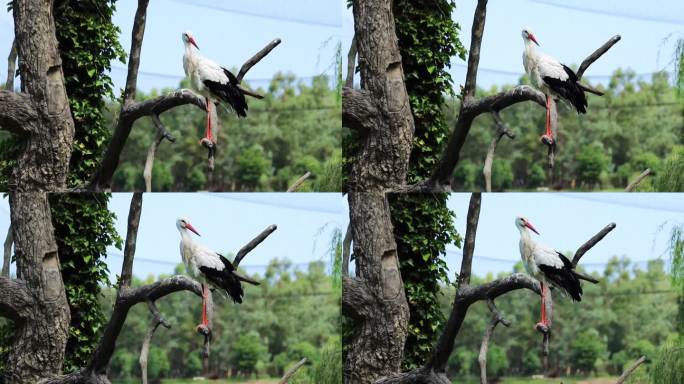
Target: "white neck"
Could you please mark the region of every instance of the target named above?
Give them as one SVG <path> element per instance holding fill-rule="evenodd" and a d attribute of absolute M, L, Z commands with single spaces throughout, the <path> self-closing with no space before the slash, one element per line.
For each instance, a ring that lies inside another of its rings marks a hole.
<path fill-rule="evenodd" d="M 525 49 L 526 53 L 531 54 L 537 53 L 536 52 L 536 50 L 535 43 L 534 43 L 529 39 L 525 39 Z"/>
<path fill-rule="evenodd" d="M 525 227 L 520 227 L 519 229 L 521 237 L 521 242 L 527 243 L 528 244 L 533 242 L 532 237 L 531 239 L 530 231 Z"/>
<path fill-rule="evenodd" d="M 180 230 L 181 238 L 183 242 L 189 245 L 193 243 L 192 237 L 187 228 L 181 228 Z"/>
<path fill-rule="evenodd" d="M 196 49 L 191 43 L 187 42 L 186 44 L 185 42 L 185 53 L 187 56 L 191 56 L 191 57 L 196 55 Z"/>

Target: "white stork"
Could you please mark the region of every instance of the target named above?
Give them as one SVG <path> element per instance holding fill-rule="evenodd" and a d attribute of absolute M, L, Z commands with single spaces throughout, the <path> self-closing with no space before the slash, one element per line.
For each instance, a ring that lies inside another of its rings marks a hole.
<path fill-rule="evenodd" d="M 193 88 L 206 98 L 207 106 L 207 122 L 205 136 L 200 142 L 210 147 L 216 144 L 217 137 L 212 133 L 211 120 L 211 114 L 212 100 L 222 101 L 228 104 L 238 117 L 246 117 L 247 106 L 245 95 L 261 98 L 263 97 L 240 88 L 236 78 L 231 72 L 209 59 L 202 56 L 198 53 L 199 49 L 191 31 L 186 31 L 181 35 L 185 46 L 185 52 L 183 58 L 183 66 L 186 75 L 189 79 Z"/>
<path fill-rule="evenodd" d="M 239 274 L 230 261 L 216 252 L 200 244 L 193 241 L 192 236 L 189 232 L 191 231 L 199 236 L 199 234 L 186 218 L 179 218 L 176 223 L 181 236 L 180 247 L 180 251 L 184 265 L 188 274 L 195 279 L 200 281 L 202 285 L 202 296 L 203 300 L 202 313 L 202 325 L 208 328 L 208 319 L 206 314 L 207 284 L 229 295 L 235 303 L 242 303 L 242 299 L 244 292 L 241 283 L 243 281 L 255 285 L 259 285 L 259 282 Z"/>
<path fill-rule="evenodd" d="M 523 64 L 533 86 L 538 89 L 546 95 L 546 133 L 541 137 L 542 141 L 548 144 L 553 144 L 553 136 L 551 131 L 550 110 L 551 98 L 564 100 L 572 104 L 578 113 L 586 113 L 587 101 L 584 91 L 596 92 L 580 83 L 578 77 L 574 71 L 554 58 L 536 50 L 533 44 L 539 44 L 530 29 L 522 29 L 522 35 L 525 45 L 523 56 Z"/>
<path fill-rule="evenodd" d="M 549 293 L 549 289 L 548 284 L 552 284 L 563 292 L 571 296 L 574 301 L 581 301 L 581 296 L 583 292 L 579 279 L 574 270 L 572 263 L 564 255 L 550 247 L 540 244 L 532 240 L 529 230 L 539 234 L 532 224 L 524 217 L 516 217 L 515 224 L 521 234 L 519 245 L 521 257 L 525 268 L 528 273 L 540 282 L 541 292 L 541 319 L 537 326 L 548 328 L 549 322 L 546 312 L 546 297 Z"/>

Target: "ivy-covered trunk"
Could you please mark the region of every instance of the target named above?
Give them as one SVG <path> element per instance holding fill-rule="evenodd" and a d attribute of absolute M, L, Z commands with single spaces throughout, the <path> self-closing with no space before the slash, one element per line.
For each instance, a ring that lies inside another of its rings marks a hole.
<path fill-rule="evenodd" d="M 444 94 L 453 94 L 451 75 L 447 72 L 452 56 L 465 57 L 465 50 L 458 37 L 459 25 L 451 19 L 455 5 L 452 0 L 438 0 L 417 3 L 409 0 L 395 0 L 393 9 L 406 86 L 415 125 L 413 145 L 409 165 L 408 183 L 412 183 L 428 178 L 447 140 L 450 131 L 443 113 L 445 105 Z M 391 196 L 390 203 L 400 263 L 400 268 L 410 311 L 409 330 L 404 352 L 403 369 L 411 369 L 423 365 L 445 319 L 437 303 L 441 284 L 448 284 L 448 272 L 443 256 L 447 244 L 454 242 L 459 246 L 461 240 L 453 225 L 453 215 L 447 206 L 448 193 L 428 194 L 398 194 Z"/>

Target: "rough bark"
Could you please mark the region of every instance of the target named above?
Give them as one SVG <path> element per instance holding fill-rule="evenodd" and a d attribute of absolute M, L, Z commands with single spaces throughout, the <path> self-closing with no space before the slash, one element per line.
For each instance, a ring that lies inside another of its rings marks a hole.
<path fill-rule="evenodd" d="M 382 194 L 364 194 L 355 192 L 349 194 L 350 219 L 355 259 L 356 277 L 343 277 L 342 312 L 353 321 L 352 335 L 344 344 L 344 375 L 345 383 L 371 383 L 380 377 L 398 372 L 402 361 L 404 344 L 406 339 L 409 312 L 399 268 L 397 251 L 391 224 L 388 203 Z"/>
<path fill-rule="evenodd" d="M 9 351 L 6 365 L 13 368 L 8 373 L 7 382 L 16 383 L 36 383 L 39 379 L 60 374 L 67 340 L 70 320 L 70 313 L 63 284 L 61 277 L 57 249 L 47 195 L 41 192 L 23 193 L 11 192 L 10 197 L 11 217 L 16 257 L 22 261 L 18 265 L 21 280 L 0 277 L 0 314 L 13 320 L 15 333 Z"/>
<path fill-rule="evenodd" d="M 16 0 L 13 4 L 13 11 L 15 30 L 15 41 L 19 59 L 19 70 L 25 99 L 29 101 L 23 111 L 30 115 L 26 121 L 20 123 L 24 133 L 19 136 L 22 146 L 17 159 L 17 164 L 12 171 L 9 189 L 19 191 L 49 191 L 65 189 L 74 131 L 74 126 L 66 92 L 56 37 L 51 2 L 38 0 Z M 0 124 L 6 128 L 8 109 L 0 106 Z M 0 91 L 0 99 L 6 99 L 11 90 Z"/>
<path fill-rule="evenodd" d="M 480 368 L 480 378 L 481 384 L 487 384 L 487 369 L 486 371 L 488 348 L 490 339 L 497 325 L 501 323 L 506 327 L 510 326 L 510 322 L 504 319 L 494 304 L 493 300 L 486 300 L 492 316 L 490 322 L 484 333 L 478 357 L 478 361 Z"/>
<path fill-rule="evenodd" d="M 162 325 L 167 328 L 170 328 L 170 324 L 164 319 L 161 316 L 153 301 L 149 301 L 148 305 L 152 317 L 142 344 L 139 358 L 139 362 L 141 370 L 141 378 L 142 384 L 148 384 L 147 371 L 149 348 L 152 337 L 159 325 Z"/>

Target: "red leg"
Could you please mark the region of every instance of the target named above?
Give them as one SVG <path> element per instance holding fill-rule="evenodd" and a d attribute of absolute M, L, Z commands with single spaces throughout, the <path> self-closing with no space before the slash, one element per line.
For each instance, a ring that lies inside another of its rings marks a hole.
<path fill-rule="evenodd" d="M 211 101 L 207 98 L 206 97 L 207 111 L 207 122 L 205 134 L 205 139 L 207 139 L 211 142 L 213 142 L 213 135 L 211 129 Z"/>
<path fill-rule="evenodd" d="M 549 311 L 550 312 L 546 313 L 546 307 L 545 310 L 545 325 L 549 328 L 550 320 L 552 317 L 552 308 L 553 302 L 551 301 L 548 309 Z M 549 291 L 548 283 L 545 287 L 545 296 L 550 294 L 550 289 Z"/>
<path fill-rule="evenodd" d="M 551 101 L 550 103 L 550 98 L 547 94 L 546 99 L 546 120 L 545 135 L 551 137 L 551 129 L 550 124 L 551 122 L 550 107 Z"/>
<path fill-rule="evenodd" d="M 206 285 L 202 283 L 202 323 L 203 325 L 207 325 L 206 308 Z"/>

